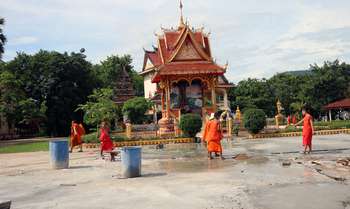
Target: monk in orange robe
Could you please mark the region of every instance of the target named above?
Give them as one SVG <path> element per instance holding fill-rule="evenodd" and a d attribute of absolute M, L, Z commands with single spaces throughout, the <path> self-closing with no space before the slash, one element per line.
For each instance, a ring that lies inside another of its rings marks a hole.
<path fill-rule="evenodd" d="M 79 146 L 80 149 L 79 152 L 83 152 L 82 147 L 82 135 L 85 133 L 85 129 L 83 134 L 82 128 L 82 124 L 81 126 L 74 120 L 73 119 L 71 126 L 70 144 L 70 152 L 72 152 L 72 151 L 75 146 Z"/>
<path fill-rule="evenodd" d="M 109 135 L 109 128 L 106 122 L 102 122 L 101 125 L 100 132 L 100 136 L 99 138 L 101 143 L 100 148 L 100 153 L 102 158 L 104 159 L 103 151 L 108 152 L 109 152 L 111 156 L 111 161 L 115 161 L 115 157 L 116 153 L 114 151 L 113 153 L 114 146 L 112 141 Z"/>
<path fill-rule="evenodd" d="M 309 153 L 311 153 L 312 149 L 312 136 L 314 132 L 313 124 L 313 120 L 312 116 L 308 113 L 307 113 L 306 109 L 303 109 L 302 111 L 303 119 L 296 124 L 295 125 L 296 127 L 299 123 L 300 125 L 303 121 L 303 126 L 302 135 L 304 150 L 304 154 Z M 307 153 L 307 148 L 309 148 L 309 150 Z"/>
<path fill-rule="evenodd" d="M 207 143 L 208 157 L 208 159 L 213 159 L 212 154 L 213 153 L 218 153 L 222 160 L 224 158 L 222 154 L 222 150 L 221 141 L 223 137 L 222 130 L 220 126 L 220 123 L 218 119 L 218 115 L 213 113 L 212 113 L 209 120 L 206 124 L 203 136 L 204 141 L 208 142 Z"/>

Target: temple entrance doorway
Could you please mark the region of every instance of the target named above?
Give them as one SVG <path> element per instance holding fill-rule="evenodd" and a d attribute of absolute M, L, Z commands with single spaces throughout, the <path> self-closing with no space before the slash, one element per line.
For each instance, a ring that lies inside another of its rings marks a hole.
<path fill-rule="evenodd" d="M 190 82 L 186 80 L 181 80 L 172 84 L 170 99 L 171 99 L 171 109 L 180 109 L 182 114 L 189 113 L 196 113 L 201 115 L 202 113 L 203 101 L 203 88 L 205 87 L 204 83 L 200 80 L 196 79 Z"/>

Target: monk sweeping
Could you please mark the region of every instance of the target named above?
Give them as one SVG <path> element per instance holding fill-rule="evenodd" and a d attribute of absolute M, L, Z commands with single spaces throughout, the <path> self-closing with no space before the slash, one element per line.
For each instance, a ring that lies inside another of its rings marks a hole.
<path fill-rule="evenodd" d="M 313 123 L 313 119 L 311 115 L 303 108 L 302 111 L 303 119 L 294 125 L 296 126 L 302 123 L 303 121 L 303 128 L 302 133 L 304 150 L 304 154 L 308 153 L 309 154 L 311 153 L 312 149 L 312 136 L 314 132 Z M 307 149 L 308 147 L 309 151 L 307 153 Z"/>
<path fill-rule="evenodd" d="M 222 161 L 224 158 L 222 154 L 222 150 L 221 141 L 223 137 L 222 131 L 219 120 L 218 119 L 218 114 L 216 114 L 212 113 L 210 117 L 208 122 L 206 124 L 204 132 L 203 139 L 207 142 L 208 158 L 209 160 L 213 159 L 212 154 L 212 153 L 219 154 L 217 155 L 221 157 Z"/>
<path fill-rule="evenodd" d="M 109 152 L 111 156 L 111 161 L 115 161 L 115 152 L 113 152 L 114 146 L 112 141 L 109 135 L 109 128 L 106 122 L 102 122 L 101 124 L 100 133 L 100 137 L 99 137 L 101 144 L 100 149 L 100 153 L 103 160 L 104 158 L 103 152 Z"/>
<path fill-rule="evenodd" d="M 72 151 L 75 146 L 79 146 L 80 149 L 79 152 L 83 152 L 82 147 L 82 136 L 85 132 L 84 128 L 77 123 L 77 121 L 73 120 L 71 126 L 70 144 L 70 152 L 72 152 Z"/>

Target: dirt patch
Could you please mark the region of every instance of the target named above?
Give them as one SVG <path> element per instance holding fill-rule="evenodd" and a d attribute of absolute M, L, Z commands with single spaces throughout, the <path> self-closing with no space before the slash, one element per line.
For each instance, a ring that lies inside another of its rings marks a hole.
<path fill-rule="evenodd" d="M 247 160 L 252 158 L 246 154 L 238 154 L 233 157 L 232 158 L 236 160 Z"/>

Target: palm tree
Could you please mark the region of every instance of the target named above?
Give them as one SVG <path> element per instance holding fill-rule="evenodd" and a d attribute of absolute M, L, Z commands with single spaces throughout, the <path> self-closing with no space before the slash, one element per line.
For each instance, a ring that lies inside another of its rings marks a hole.
<path fill-rule="evenodd" d="M 0 18 L 0 61 L 2 56 L 2 55 L 4 52 L 4 47 L 6 40 L 6 38 L 4 34 L 3 35 L 3 31 L 2 26 L 3 26 L 5 22 L 4 18 Z"/>

